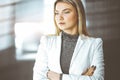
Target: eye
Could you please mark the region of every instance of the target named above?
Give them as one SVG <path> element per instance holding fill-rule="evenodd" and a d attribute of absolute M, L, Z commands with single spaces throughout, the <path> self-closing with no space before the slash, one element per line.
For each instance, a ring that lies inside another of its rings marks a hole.
<path fill-rule="evenodd" d="M 66 11 L 63 13 L 67 14 L 71 12 L 70 11 Z"/>
<path fill-rule="evenodd" d="M 53 14 L 57 15 L 60 13 L 56 12 Z"/>
<path fill-rule="evenodd" d="M 67 14 L 71 12 L 70 10 L 66 10 L 62 12 L 65 14 Z"/>

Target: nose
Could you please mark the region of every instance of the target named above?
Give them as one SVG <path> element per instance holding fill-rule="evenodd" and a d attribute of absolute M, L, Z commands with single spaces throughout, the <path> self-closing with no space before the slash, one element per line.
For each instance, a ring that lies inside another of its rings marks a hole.
<path fill-rule="evenodd" d="M 57 20 L 64 20 L 64 18 L 62 14 L 59 14 L 57 18 L 59 19 Z"/>

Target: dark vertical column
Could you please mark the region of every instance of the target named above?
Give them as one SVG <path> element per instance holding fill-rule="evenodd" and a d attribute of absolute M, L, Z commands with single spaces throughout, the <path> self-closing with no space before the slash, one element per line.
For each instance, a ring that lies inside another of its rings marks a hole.
<path fill-rule="evenodd" d="M 87 0 L 87 11 L 86 9 L 87 18 L 89 23 L 88 28 L 90 32 L 91 35 L 97 37 L 101 37 L 103 39 L 104 45 L 103 49 L 104 49 L 105 66 L 105 80 L 118 80 L 120 79 L 119 74 L 120 62 L 119 64 L 120 58 L 119 59 L 120 53 L 120 1 L 118 0 L 98 0 L 100 1 L 96 0 Z"/>

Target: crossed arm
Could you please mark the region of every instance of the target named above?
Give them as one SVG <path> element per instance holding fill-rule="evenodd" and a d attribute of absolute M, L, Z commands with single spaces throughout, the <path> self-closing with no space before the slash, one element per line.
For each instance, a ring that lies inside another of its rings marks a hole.
<path fill-rule="evenodd" d="M 79 75 L 69 74 L 71 75 L 64 74 L 62 75 L 62 79 L 65 80 L 99 80 L 97 79 L 102 80 L 104 80 L 104 64 L 103 60 L 104 62 L 103 55 L 102 44 L 102 40 L 100 39 L 98 39 L 94 42 L 96 42 L 94 46 L 95 47 L 94 52 L 95 55 L 94 56 L 92 60 L 91 65 L 95 65 L 96 66 L 92 66 L 86 70 L 86 71 Z M 61 74 L 51 71 L 48 71 L 49 68 L 47 66 L 47 58 L 46 54 L 47 56 L 46 49 L 46 45 L 42 44 L 42 43 L 41 41 L 41 45 L 40 45 L 38 53 L 39 53 L 41 54 L 37 54 L 36 59 L 35 65 L 34 68 L 33 80 L 46 80 L 47 78 L 51 80 L 60 80 Z M 46 42 L 44 39 L 43 42 Z"/>
<path fill-rule="evenodd" d="M 52 71 L 48 71 L 47 74 L 48 79 L 53 80 L 60 80 L 60 77 L 61 75 L 57 73 Z M 86 69 L 86 71 L 82 73 L 82 75 L 87 76 L 92 76 L 96 68 L 96 66 L 91 66 L 90 68 Z"/>

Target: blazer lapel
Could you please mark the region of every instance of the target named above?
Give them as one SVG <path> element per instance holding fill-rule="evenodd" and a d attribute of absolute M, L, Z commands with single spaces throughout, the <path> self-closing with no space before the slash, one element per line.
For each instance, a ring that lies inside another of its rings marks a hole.
<path fill-rule="evenodd" d="M 62 39 L 61 41 L 61 36 L 62 35 L 58 36 L 56 42 L 57 40 L 57 49 L 56 47 L 57 51 L 56 54 L 57 52 L 57 57 L 58 59 L 57 58 L 58 62 L 58 67 L 60 72 L 62 73 L 61 67 L 60 64 L 60 57 L 61 51 L 61 47 Z"/>
<path fill-rule="evenodd" d="M 79 52 L 81 47 L 83 43 L 82 36 L 79 36 L 78 40 L 76 44 L 75 49 L 73 53 L 73 54 L 70 65 L 71 66 L 74 61 L 74 60 Z"/>

